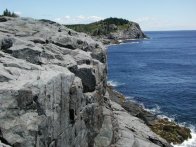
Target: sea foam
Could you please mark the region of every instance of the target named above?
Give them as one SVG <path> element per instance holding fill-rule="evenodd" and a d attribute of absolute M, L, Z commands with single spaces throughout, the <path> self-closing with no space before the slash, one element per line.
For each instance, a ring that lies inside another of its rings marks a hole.
<path fill-rule="evenodd" d="M 117 82 L 117 81 L 110 80 L 106 83 L 109 85 L 115 87 L 122 85 L 124 85 L 124 83 Z"/>
<path fill-rule="evenodd" d="M 185 141 L 181 144 L 176 145 L 172 144 L 174 147 L 196 147 L 196 129 L 195 127 L 191 125 L 187 126 L 186 123 L 179 123 L 177 124 L 181 126 L 185 126 L 188 127 L 191 131 L 191 136 L 193 137 Z M 151 109 L 148 109 L 144 107 L 144 105 L 141 106 L 145 109 L 145 110 L 150 112 L 154 114 L 158 114 L 158 113 L 162 115 L 158 115 L 159 118 L 165 118 L 170 121 L 175 122 L 175 116 L 171 117 L 166 116 L 166 115 L 161 114 L 160 106 L 156 105 L 157 106 Z"/>
<path fill-rule="evenodd" d="M 190 125 L 188 125 L 188 127 L 191 131 L 191 136 L 193 137 L 185 141 L 181 144 L 175 145 L 171 143 L 171 145 L 173 145 L 175 147 L 196 147 L 196 128 L 194 126 Z M 169 121 L 175 122 L 175 116 L 171 117 L 169 117 L 163 114 L 160 109 L 161 109 L 159 105 L 155 105 L 155 107 L 151 109 L 146 108 L 143 103 L 139 103 L 139 106 L 140 104 L 143 108 L 145 110 L 154 114 L 158 114 L 157 117 L 161 118 L 165 118 Z M 186 126 L 187 127 L 186 123 L 178 123 L 178 125 L 182 126 Z"/>
<path fill-rule="evenodd" d="M 196 130 L 194 126 L 191 126 L 189 127 L 191 131 L 192 138 L 185 141 L 184 141 L 182 144 L 178 145 L 171 144 L 175 147 L 196 147 Z"/>

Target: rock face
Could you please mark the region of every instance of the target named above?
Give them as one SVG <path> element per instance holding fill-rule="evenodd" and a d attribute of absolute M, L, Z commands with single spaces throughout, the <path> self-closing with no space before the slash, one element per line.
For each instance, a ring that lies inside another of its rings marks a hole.
<path fill-rule="evenodd" d="M 140 24 L 138 24 L 134 22 L 129 22 L 125 28 L 121 29 L 116 26 L 117 27 L 117 31 L 115 32 L 111 32 L 109 36 L 108 35 L 108 39 L 117 39 L 115 40 L 119 39 L 117 40 L 121 39 L 123 40 L 130 39 L 142 39 L 146 37 L 144 33 L 142 31 L 139 25 Z M 112 25 L 114 25 L 113 23 Z"/>
<path fill-rule="evenodd" d="M 131 113 L 124 108 L 125 99 L 123 95 L 120 93 L 115 91 L 110 87 L 108 85 L 107 90 L 108 96 L 110 101 L 110 105 L 113 115 L 113 126 L 115 131 L 114 136 L 114 144 L 112 144 L 112 147 L 119 147 L 123 146 L 128 147 L 159 147 L 157 146 L 164 147 L 171 147 L 171 145 L 165 140 L 159 137 L 158 135 L 151 131 L 150 127 L 146 124 L 144 120 L 139 118 L 134 115 L 136 113 L 140 113 L 138 106 L 133 106 L 133 108 L 129 108 L 135 111 Z"/>
<path fill-rule="evenodd" d="M 110 100 L 111 95 L 108 94 L 106 87 L 107 68 L 105 48 L 100 43 L 95 41 L 85 34 L 76 32 L 54 22 L 46 20 L 38 20 L 22 18 L 11 18 L 1 17 L 0 30 L 0 145 L 19 147 L 70 147 L 74 146 L 87 147 L 95 146 L 100 147 L 115 146 L 124 147 L 122 146 L 137 147 L 169 145 L 162 139 L 155 134 L 139 119 L 128 114 L 121 106 Z"/>
<path fill-rule="evenodd" d="M 60 147 L 69 146 L 93 146 L 95 136 L 98 134 L 102 124 L 103 118 L 102 108 L 103 102 L 102 98 L 105 93 L 106 81 L 106 56 L 104 48 L 99 42 L 96 42 L 86 35 L 81 33 L 79 34 L 65 27 L 55 23 L 51 23 L 44 21 L 39 21 L 31 19 L 10 19 L 10 20 L 0 23 L 0 113 L 0 139 L 2 143 L 9 145 L 25 147 L 38 146 Z"/>
<path fill-rule="evenodd" d="M 115 30 L 110 32 L 109 34 L 98 36 L 95 37 L 96 40 L 100 40 L 103 44 L 118 44 L 122 42 L 126 42 L 127 40 L 129 41 L 131 39 L 141 39 L 148 38 L 143 32 L 140 27 L 139 24 L 138 24 L 134 22 L 129 22 L 129 23 L 125 25 L 127 26 L 123 26 L 123 28 L 115 26 L 118 28 L 116 29 Z M 114 26 L 116 25 L 112 24 L 110 25 L 114 25 Z"/>

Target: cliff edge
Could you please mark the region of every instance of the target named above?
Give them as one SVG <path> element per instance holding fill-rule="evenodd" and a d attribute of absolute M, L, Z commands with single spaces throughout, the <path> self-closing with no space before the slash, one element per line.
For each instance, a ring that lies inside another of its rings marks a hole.
<path fill-rule="evenodd" d="M 104 44 L 117 44 L 123 41 L 131 39 L 143 39 L 148 37 L 143 33 L 138 23 L 126 20 L 127 19 L 117 18 L 108 18 L 97 22 L 96 22 L 88 24 L 80 24 L 70 25 L 66 25 L 67 27 L 72 29 L 78 32 L 84 32 L 90 35 L 97 40 L 101 41 Z"/>
<path fill-rule="evenodd" d="M 131 115 L 117 103 L 111 100 L 112 95 L 108 93 L 106 84 L 107 70 L 106 52 L 104 46 L 87 35 L 83 33 L 78 33 L 64 26 L 48 20 L 36 20 L 28 18 L 20 18 L 0 17 L 0 146 L 29 147 L 43 147 L 47 146 L 52 147 L 85 147 L 89 146 L 104 147 L 110 146 L 117 147 L 156 147 L 160 146 L 164 147 L 171 146 L 166 141 L 151 131 L 151 129 L 140 119 Z"/>

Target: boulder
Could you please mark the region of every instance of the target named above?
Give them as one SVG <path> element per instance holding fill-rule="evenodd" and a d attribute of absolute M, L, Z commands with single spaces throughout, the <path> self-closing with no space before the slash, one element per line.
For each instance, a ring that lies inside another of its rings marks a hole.
<path fill-rule="evenodd" d="M 11 47 L 12 47 L 13 43 L 13 39 L 11 38 L 0 36 L 0 50 L 5 51 Z"/>
<path fill-rule="evenodd" d="M 77 76 L 82 79 L 83 88 L 83 92 L 93 92 L 95 90 L 96 86 L 96 81 L 95 74 L 91 66 L 87 65 L 81 65 L 77 67 L 79 68 L 78 69 L 76 73 Z"/>
<path fill-rule="evenodd" d="M 0 22 L 5 22 L 9 20 L 9 18 L 4 16 L 0 16 Z"/>

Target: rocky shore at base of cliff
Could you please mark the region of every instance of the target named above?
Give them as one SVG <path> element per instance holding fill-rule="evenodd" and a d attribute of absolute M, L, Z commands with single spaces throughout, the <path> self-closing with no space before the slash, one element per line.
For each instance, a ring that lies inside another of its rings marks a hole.
<path fill-rule="evenodd" d="M 169 147 L 172 145 L 151 130 L 159 130 L 160 126 L 158 123 L 156 128 L 148 127 L 152 122 L 141 118 L 146 116 L 136 106 L 135 112 L 131 112 L 129 109 L 131 105 L 125 105 L 124 98 L 112 89 L 107 86 L 107 59 L 105 47 L 99 42 L 94 40 L 86 34 L 76 32 L 64 26 L 49 20 L 37 20 L 29 18 L 14 18 L 1 16 L 0 19 L 0 146 L 27 147 L 74 147 L 109 147 Z"/>
<path fill-rule="evenodd" d="M 170 120 L 166 118 L 161 118 L 157 116 L 157 115 L 145 110 L 142 106 L 135 102 L 128 100 L 120 93 L 115 90 L 112 86 L 108 85 L 107 87 L 107 91 L 109 92 L 111 96 L 111 100 L 114 101 L 119 104 L 131 115 L 139 118 L 144 121 L 145 124 L 150 127 L 152 131 L 159 135 L 167 141 L 167 142 L 175 144 L 181 144 L 182 142 L 191 138 L 191 130 L 188 128 L 181 126 L 177 125 L 175 122 Z"/>
<path fill-rule="evenodd" d="M 145 35 L 138 24 L 134 22 L 129 22 L 126 27 L 125 27 L 122 29 L 114 24 L 108 24 L 108 28 L 110 28 L 111 29 L 111 33 L 105 34 L 107 35 L 91 36 L 96 40 L 101 42 L 105 45 L 118 44 L 125 42 L 129 40 L 135 39 L 138 40 L 142 39 L 146 39 L 149 37 Z M 112 30 L 113 27 L 114 30 Z"/>

